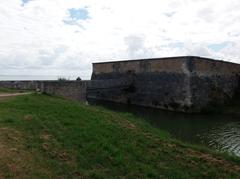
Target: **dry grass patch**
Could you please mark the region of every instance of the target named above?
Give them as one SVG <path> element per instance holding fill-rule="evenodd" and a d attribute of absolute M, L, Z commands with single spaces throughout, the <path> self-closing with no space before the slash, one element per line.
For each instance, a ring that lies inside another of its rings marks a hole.
<path fill-rule="evenodd" d="M 29 176 L 49 176 L 47 169 L 46 169 L 35 160 L 34 155 L 31 151 L 29 151 L 25 150 L 23 142 L 24 140 L 24 136 L 19 131 L 9 128 L 0 128 L 0 178 L 32 178 Z"/>

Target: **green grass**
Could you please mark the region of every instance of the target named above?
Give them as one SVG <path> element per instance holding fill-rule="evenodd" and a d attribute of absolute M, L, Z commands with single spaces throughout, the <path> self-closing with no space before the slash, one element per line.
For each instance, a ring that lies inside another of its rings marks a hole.
<path fill-rule="evenodd" d="M 137 118 L 130 114 L 113 112 L 102 107 L 90 106 L 45 95 L 33 94 L 32 95 L 22 96 L 0 101 L 0 177 L 14 178 L 240 178 L 240 160 L 227 155 L 216 153 L 203 147 L 189 145 L 172 138 L 168 133 L 152 127 L 147 123 L 142 120 Z"/>

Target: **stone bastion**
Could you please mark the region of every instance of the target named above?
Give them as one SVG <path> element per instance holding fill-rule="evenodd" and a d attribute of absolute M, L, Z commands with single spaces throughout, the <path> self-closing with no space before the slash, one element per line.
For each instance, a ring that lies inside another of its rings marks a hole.
<path fill-rule="evenodd" d="M 35 90 L 49 94 L 83 102 L 94 100 L 101 101 L 108 101 L 120 103 L 137 105 L 149 107 L 158 108 L 174 111 L 189 112 L 189 113 L 200 112 L 206 109 L 216 106 L 224 106 L 240 96 L 240 64 L 233 63 L 205 58 L 192 56 L 184 56 L 180 57 L 160 58 L 149 59 L 116 61 L 111 62 L 93 63 L 93 70 L 91 80 L 83 81 L 0 81 L 0 87 Z"/>
<path fill-rule="evenodd" d="M 138 105 L 150 107 L 159 108 L 175 111 L 192 112 L 200 112 L 210 106 L 216 106 L 223 105 L 230 102 L 234 98 L 239 95 L 240 85 L 240 65 L 238 64 L 222 61 L 192 56 L 186 56 L 182 57 L 160 58 L 150 59 L 118 61 L 98 63 L 94 63 L 92 77 L 88 87 L 87 99 L 103 100 L 121 103 Z"/>

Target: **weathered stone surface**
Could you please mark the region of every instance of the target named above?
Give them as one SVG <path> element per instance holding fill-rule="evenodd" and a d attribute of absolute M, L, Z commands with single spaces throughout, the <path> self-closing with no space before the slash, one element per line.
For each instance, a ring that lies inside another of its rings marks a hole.
<path fill-rule="evenodd" d="M 86 102 L 86 91 L 89 81 L 0 81 L 0 87 L 17 89 L 24 90 L 34 90 L 43 92 L 51 95 L 58 96 L 68 99 L 74 100 L 82 102 Z"/>
<path fill-rule="evenodd" d="M 86 91 L 88 83 L 88 81 L 54 81 L 45 81 L 44 83 L 43 81 L 43 86 L 41 90 L 41 91 L 51 95 L 64 97 L 64 98 L 82 102 L 86 102 Z"/>
<path fill-rule="evenodd" d="M 41 86 L 41 81 L 0 81 L 0 87 L 5 88 L 9 88 L 23 90 L 35 90 Z"/>
<path fill-rule="evenodd" d="M 93 64 L 93 69 L 92 80 L 88 88 L 87 95 L 88 99 L 102 100 L 146 106 L 166 109 L 168 110 L 190 112 L 199 112 L 206 107 L 213 104 L 222 105 L 230 101 L 239 91 L 239 83 L 240 65 L 232 63 L 220 61 L 197 57 L 188 56 L 186 57 L 181 57 L 154 59 L 136 60 L 112 62 L 100 63 Z"/>

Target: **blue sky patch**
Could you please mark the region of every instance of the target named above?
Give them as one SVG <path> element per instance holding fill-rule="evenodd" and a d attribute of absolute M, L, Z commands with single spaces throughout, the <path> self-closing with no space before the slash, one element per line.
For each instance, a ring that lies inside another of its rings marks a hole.
<path fill-rule="evenodd" d="M 33 0 L 22 0 L 22 6 L 23 6 L 29 2 Z"/>
<path fill-rule="evenodd" d="M 89 19 L 89 13 L 87 9 L 85 8 L 70 8 L 72 9 L 68 9 L 71 19 L 76 20 L 84 20 Z"/>
<path fill-rule="evenodd" d="M 221 50 L 227 46 L 230 42 L 224 42 L 222 43 L 216 44 L 212 44 L 208 45 L 208 49 L 209 48 L 214 51 L 217 52 Z"/>
<path fill-rule="evenodd" d="M 65 19 L 63 21 L 65 24 L 70 25 L 74 25 L 79 27 L 83 29 L 84 30 L 86 29 L 81 25 L 81 21 L 80 23 L 79 20 L 83 21 L 89 19 L 90 17 L 89 18 L 89 13 L 86 7 L 84 8 L 74 8 L 68 9 L 69 16 Z"/>

